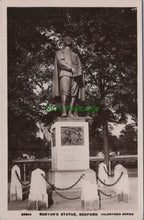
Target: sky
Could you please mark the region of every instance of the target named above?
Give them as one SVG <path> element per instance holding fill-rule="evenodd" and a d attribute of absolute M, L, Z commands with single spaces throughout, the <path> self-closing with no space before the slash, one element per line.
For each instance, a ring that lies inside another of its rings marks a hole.
<path fill-rule="evenodd" d="M 128 119 L 126 124 L 119 124 L 117 125 L 113 123 L 110 123 L 112 126 L 113 127 L 112 134 L 118 137 L 119 136 L 122 129 L 124 129 L 124 127 L 128 124 L 136 123 L 133 121 L 135 120 L 131 120 L 133 119 L 129 116 L 128 115 Z"/>

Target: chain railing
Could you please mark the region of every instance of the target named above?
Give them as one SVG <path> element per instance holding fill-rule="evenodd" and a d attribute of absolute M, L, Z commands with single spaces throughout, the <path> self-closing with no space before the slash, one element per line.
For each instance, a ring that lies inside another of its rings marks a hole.
<path fill-rule="evenodd" d="M 85 174 L 82 174 L 78 180 L 72 185 L 68 187 L 64 188 L 60 188 L 53 185 L 55 184 L 50 183 L 43 174 L 41 174 L 42 176 L 45 180 L 51 187 L 53 191 L 54 191 L 60 196 L 63 198 L 70 200 L 74 200 L 79 199 L 82 197 L 80 196 L 79 196 L 71 198 L 67 197 L 63 195 L 57 191 L 55 190 L 60 190 L 64 191 L 69 190 L 71 189 L 79 183 Z"/>
<path fill-rule="evenodd" d="M 15 169 L 15 173 L 18 180 L 22 186 L 22 189 L 27 189 L 24 191 L 22 191 L 22 195 L 25 196 L 27 196 L 29 194 L 30 190 L 29 187 L 30 189 L 30 185 L 31 183 L 30 182 L 26 183 L 25 183 L 20 179 L 19 175 Z M 24 198 L 24 197 L 23 196 L 23 198 Z"/>
<path fill-rule="evenodd" d="M 104 183 L 97 175 L 98 180 L 104 185 L 108 187 L 111 187 L 117 184 L 121 178 L 123 174 L 123 173 L 122 171 L 119 177 L 115 182 L 111 184 L 108 184 Z"/>
<path fill-rule="evenodd" d="M 76 197 L 70 198 L 61 194 L 61 193 L 56 190 L 59 190 L 64 191 L 69 190 L 71 189 L 79 183 L 84 176 L 86 174 L 82 174 L 75 183 L 68 187 L 62 188 L 60 188 L 53 185 L 55 184 L 50 183 L 47 179 L 42 173 L 41 175 L 44 179 L 51 187 L 52 191 L 56 191 L 54 192 L 60 196 L 60 197 L 70 200 L 74 200 L 82 198 L 80 197 L 82 196 L 78 196 Z M 107 197 L 113 198 L 117 197 L 115 196 L 117 195 L 113 196 L 111 194 L 107 194 L 102 191 L 103 190 L 98 189 L 99 203 L 99 207 L 101 210 L 101 194 L 102 194 Z M 97 175 L 97 178 L 103 185 L 107 187 L 111 187 L 117 184 L 118 182 L 121 178 L 123 174 L 123 173 L 122 171 L 119 177 L 114 183 L 110 184 L 104 183 Z M 27 183 L 24 183 L 20 178 L 16 170 L 15 172 L 17 177 L 19 181 L 23 187 L 23 188 L 30 187 L 31 182 Z M 29 190 L 25 192 L 22 194 L 26 194 L 29 193 Z"/>
<path fill-rule="evenodd" d="M 19 182 L 20 182 L 23 187 L 30 187 L 30 183 L 31 182 L 27 183 L 22 182 L 22 181 L 19 176 L 16 170 L 15 169 L 15 173 Z"/>
<path fill-rule="evenodd" d="M 74 198 L 69 198 L 61 194 L 55 190 L 56 193 L 63 198 L 70 200 L 76 200 L 81 198 L 81 196 L 73 197 Z"/>
<path fill-rule="evenodd" d="M 85 174 L 82 174 L 78 180 L 72 185 L 68 187 L 64 188 L 60 188 L 55 186 L 47 180 L 45 176 L 42 174 L 41 174 L 47 183 L 51 186 L 52 186 L 52 189 L 54 186 L 54 189 L 59 190 L 65 191 L 66 190 L 70 190 L 71 189 L 79 183 Z"/>
<path fill-rule="evenodd" d="M 101 210 L 101 194 L 102 194 L 107 197 L 110 197 L 112 200 L 112 198 L 116 198 L 116 193 L 113 197 L 111 194 L 107 194 L 102 191 L 103 190 L 98 189 L 99 203 L 99 210 Z"/>

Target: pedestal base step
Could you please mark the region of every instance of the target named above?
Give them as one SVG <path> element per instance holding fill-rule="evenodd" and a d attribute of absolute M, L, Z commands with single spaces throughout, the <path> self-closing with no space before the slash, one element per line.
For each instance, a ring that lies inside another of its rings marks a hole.
<path fill-rule="evenodd" d="M 54 191 L 52 195 L 54 204 L 65 203 L 77 202 L 81 203 L 81 191 L 56 191 L 59 193 L 57 193 Z"/>

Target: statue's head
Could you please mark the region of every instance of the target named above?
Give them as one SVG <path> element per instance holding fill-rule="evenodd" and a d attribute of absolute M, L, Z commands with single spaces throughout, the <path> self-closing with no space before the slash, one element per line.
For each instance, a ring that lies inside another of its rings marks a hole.
<path fill-rule="evenodd" d="M 68 36 L 67 35 L 64 39 L 64 46 L 72 46 L 72 38 Z"/>

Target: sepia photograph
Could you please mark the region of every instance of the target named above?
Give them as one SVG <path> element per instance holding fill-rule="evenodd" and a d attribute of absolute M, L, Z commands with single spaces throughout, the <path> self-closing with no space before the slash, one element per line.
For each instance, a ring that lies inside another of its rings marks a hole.
<path fill-rule="evenodd" d="M 51 219 L 71 216 L 88 218 L 92 217 L 105 218 L 116 217 L 136 219 L 135 212 L 139 211 L 141 198 L 139 198 L 140 192 L 140 169 L 141 171 L 143 141 L 140 135 L 142 131 L 142 115 L 139 109 L 142 102 L 142 89 L 140 94 L 142 79 L 141 47 L 140 50 L 142 36 L 140 31 L 142 19 L 139 14 L 140 7 L 134 6 L 121 6 L 114 5 L 110 7 L 102 6 L 87 6 L 82 4 L 78 6 L 43 6 L 39 7 L 31 6 L 6 6 L 7 61 L 7 138 L 7 146 L 5 146 L 7 153 L 5 164 L 7 164 L 3 171 L 7 177 L 6 202 L 7 212 L 19 213 L 18 217 L 38 217 L 47 216 Z"/>

